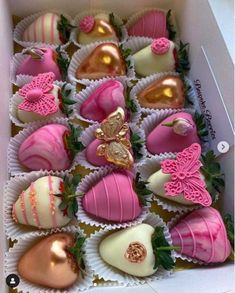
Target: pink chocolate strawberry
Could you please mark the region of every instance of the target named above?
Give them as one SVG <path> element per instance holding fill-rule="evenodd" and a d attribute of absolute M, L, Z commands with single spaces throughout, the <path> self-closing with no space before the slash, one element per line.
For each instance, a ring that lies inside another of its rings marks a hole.
<path fill-rule="evenodd" d="M 36 76 L 41 73 L 53 72 L 55 75 L 55 80 L 60 80 L 65 79 L 67 73 L 67 69 L 70 62 L 62 56 L 61 52 L 59 47 L 55 50 L 51 48 L 38 48 L 34 47 L 26 50 L 23 54 L 28 55 L 22 63 L 17 69 L 16 74 L 17 75 L 21 74 L 26 75 Z"/>
<path fill-rule="evenodd" d="M 173 243 L 173 246 L 180 247 L 180 253 L 195 259 L 202 261 L 206 263 L 220 263 L 225 261 L 229 256 L 232 250 L 231 247 L 223 220 L 219 212 L 215 209 L 211 207 L 207 207 L 205 208 L 199 209 L 192 212 L 185 217 L 180 220 L 170 231 Z"/>
<path fill-rule="evenodd" d="M 133 181 L 133 176 L 131 173 L 124 171 L 114 171 L 103 178 L 93 187 L 85 194 L 82 200 L 82 205 L 85 211 L 95 217 L 114 222 L 120 223 L 133 220 L 139 216 L 141 212 L 142 208 L 142 204 L 145 204 L 145 200 L 139 196 L 147 195 L 151 193 L 145 187 L 145 183 L 139 181 L 139 177 L 138 175 L 134 186 Z M 136 192 L 140 193 L 138 197 Z"/>

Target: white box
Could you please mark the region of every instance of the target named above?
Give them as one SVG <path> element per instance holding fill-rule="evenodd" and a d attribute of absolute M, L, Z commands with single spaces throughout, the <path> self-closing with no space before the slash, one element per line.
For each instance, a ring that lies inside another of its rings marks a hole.
<path fill-rule="evenodd" d="M 157 7 L 174 10 L 180 31 L 181 39 L 190 43 L 191 79 L 200 84 L 200 93 L 205 97 L 207 108 L 212 114 L 212 125 L 216 133 L 217 138 L 211 141 L 215 151 L 218 141 L 223 140 L 229 141 L 231 145 L 229 152 L 220 156 L 223 169 L 226 176 L 226 190 L 222 201 L 223 211 L 233 213 L 234 205 L 233 191 L 234 167 L 233 130 L 232 123 L 234 115 L 233 110 L 233 60 L 230 54 L 234 49 L 232 44 L 233 36 L 229 36 L 226 27 L 232 33 L 227 17 L 233 16 L 233 8 L 231 0 L 147 0 L 78 0 L 36 0 L 32 1 L 26 0 L 0 0 L 0 38 L 1 42 L 0 59 L 0 82 L 1 96 L 0 119 L 1 125 L 0 136 L 1 140 L 0 147 L 0 188 L 2 196 L 3 187 L 8 177 L 7 168 L 7 147 L 10 135 L 10 122 L 8 112 L 8 104 L 12 91 L 12 87 L 9 81 L 9 64 L 13 52 L 12 31 L 12 15 L 25 16 L 41 10 L 58 9 L 66 12 L 72 16 L 85 9 L 102 8 L 112 10 L 125 17 L 146 7 Z M 200 293 L 216 293 L 235 292 L 233 265 L 223 265 L 218 267 L 186 270 L 177 273 L 169 279 L 159 281 L 134 288 L 107 288 L 103 287 L 92 289 L 91 292 L 133 292 L 134 289 L 136 292 L 181 293 L 195 292 Z M 3 257 L 6 246 L 3 225 L 3 201 L 1 196 L 0 203 L 0 274 L 1 278 L 0 287 L 0 293 L 8 292 L 5 285 Z M 228 50 L 226 44 L 230 46 Z"/>

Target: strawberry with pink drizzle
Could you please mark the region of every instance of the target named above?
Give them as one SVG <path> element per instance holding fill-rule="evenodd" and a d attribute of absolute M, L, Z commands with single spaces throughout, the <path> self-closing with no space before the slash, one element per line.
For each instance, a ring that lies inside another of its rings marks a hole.
<path fill-rule="evenodd" d="M 40 177 L 36 181 L 32 182 L 26 190 L 22 191 L 17 200 L 13 205 L 12 210 L 12 214 L 13 220 L 17 223 L 29 226 L 34 226 L 40 229 L 48 229 L 62 227 L 66 225 L 74 218 L 78 208 L 75 193 L 76 187 L 80 180 L 80 175 L 73 176 L 66 176 L 63 178 L 49 175 L 49 176 Z"/>
<path fill-rule="evenodd" d="M 103 178 L 86 192 L 82 199 L 82 205 L 84 209 L 87 213 L 100 219 L 107 220 L 113 222 L 121 223 L 134 220 L 141 214 L 142 206 L 147 203 L 144 198 L 140 196 L 144 194 L 146 195 L 151 193 L 145 187 L 144 183 L 139 181 L 138 175 L 136 182 L 133 182 L 133 176 L 130 172 L 124 171 L 114 171 Z"/>
<path fill-rule="evenodd" d="M 125 109 L 126 107 L 125 103 L 124 90 L 122 83 L 117 80 L 108 80 L 103 83 L 99 86 L 96 89 L 82 104 L 80 108 L 80 113 L 84 118 L 95 121 L 102 122 L 109 114 L 113 112 L 119 107 Z"/>
<path fill-rule="evenodd" d="M 23 75 L 36 76 L 41 73 L 45 73 L 50 72 L 54 73 L 55 77 L 53 78 L 56 80 L 61 80 L 66 78 L 67 70 L 69 63 L 69 61 L 63 57 L 61 52 L 59 48 L 55 50 L 51 48 L 37 48 L 31 47 L 33 48 L 26 49 L 23 54 L 27 56 L 19 66 L 16 71 L 16 75 Z"/>
<path fill-rule="evenodd" d="M 159 154 L 167 152 L 179 152 L 188 147 L 194 143 L 200 143 L 200 139 L 208 135 L 205 124 L 203 121 L 203 116 L 196 114 L 194 118 L 190 113 L 183 112 L 178 112 L 178 113 L 171 115 L 163 120 L 162 122 L 157 125 L 153 129 L 147 136 L 146 140 L 146 144 L 148 151 L 152 154 Z"/>
<path fill-rule="evenodd" d="M 78 151 L 80 151 L 84 148 L 79 140 L 78 127 L 76 130 L 71 124 L 71 129 L 67 126 L 60 124 L 49 124 L 39 128 L 25 139 L 20 146 L 18 152 L 18 157 L 21 164 L 29 170 L 35 171 L 43 169 L 44 170 L 52 170 L 56 171 L 65 170 L 70 168 L 74 157 Z"/>
<path fill-rule="evenodd" d="M 140 37 L 158 38 L 165 37 L 171 39 L 171 40 L 175 38 L 176 32 L 173 24 L 172 23 L 171 14 L 171 10 L 170 10 L 166 13 L 165 11 L 157 9 L 153 9 L 144 13 L 143 15 L 139 17 L 135 21 L 136 17 L 136 15 L 133 16 L 133 20 L 132 19 L 127 23 L 128 33 L 129 36 Z"/>
<path fill-rule="evenodd" d="M 177 224 L 170 229 L 171 236 L 172 238 L 173 246 L 179 247 L 178 253 L 203 262 L 208 264 L 209 263 L 222 263 L 228 258 L 232 251 L 232 249 L 226 230 L 223 220 L 219 212 L 215 209 L 211 207 L 204 207 L 206 208 L 199 209 L 192 212 L 186 216 L 182 217 Z"/>

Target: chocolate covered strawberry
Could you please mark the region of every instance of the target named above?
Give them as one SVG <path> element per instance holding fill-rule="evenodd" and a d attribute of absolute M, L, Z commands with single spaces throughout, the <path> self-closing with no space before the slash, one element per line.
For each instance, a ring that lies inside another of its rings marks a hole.
<path fill-rule="evenodd" d="M 188 113 L 184 112 L 179 112 L 169 116 L 159 123 L 147 136 L 146 140 L 146 144 L 148 151 L 152 154 L 159 154 L 167 152 L 179 152 L 188 147 L 194 143 L 200 143 L 200 139 L 203 140 L 208 134 L 204 120 L 202 115 L 195 114 L 195 117 Z"/>
<path fill-rule="evenodd" d="M 205 206 L 210 206 L 212 202 L 221 191 L 224 184 L 223 174 L 221 172 L 219 163 L 218 163 L 212 150 L 201 156 L 201 148 L 199 144 L 193 144 L 176 155 L 176 159 L 167 159 L 160 162 L 161 169 L 152 174 L 147 181 L 149 182 L 148 187 L 154 194 L 168 200 L 176 202 L 185 205 L 192 205 L 199 204 Z"/>
<path fill-rule="evenodd" d="M 46 229 L 62 227 L 68 224 L 75 216 L 77 212 L 77 202 L 75 198 L 75 191 L 77 186 L 80 181 L 80 176 L 78 175 L 71 178 L 67 176 L 63 178 L 50 175 L 42 177 L 31 183 L 29 187 L 20 194 L 18 200 L 13 204 L 12 211 L 12 216 L 15 222 L 22 224 L 36 227 L 40 229 Z"/>
<path fill-rule="evenodd" d="M 54 289 L 65 289 L 73 285 L 77 280 L 84 269 L 83 256 L 83 246 L 85 239 L 79 235 L 75 236 L 69 233 L 58 233 L 47 236 L 41 239 L 22 255 L 18 263 L 18 272 L 20 277 L 33 284 Z"/>
<path fill-rule="evenodd" d="M 59 47 L 56 50 L 51 48 L 40 48 L 32 47 L 25 50 L 23 54 L 27 56 L 19 66 L 16 71 L 16 75 L 20 74 L 25 75 L 36 76 L 41 73 L 53 72 L 55 76 L 55 80 L 65 80 L 66 78 L 69 61 L 63 55 Z"/>
<path fill-rule="evenodd" d="M 23 33 L 23 41 L 30 42 L 39 42 L 51 44 L 62 44 L 68 42 L 70 37 L 70 34 L 74 26 L 72 26 L 67 18 L 63 15 L 59 15 L 55 13 L 50 13 L 50 12 L 42 15 L 35 19 Z"/>
<path fill-rule="evenodd" d="M 151 194 L 151 192 L 145 188 L 145 183 L 139 181 L 139 177 L 138 175 L 134 183 L 133 174 L 125 171 L 114 171 L 103 178 L 86 192 L 82 199 L 82 205 L 85 211 L 91 215 L 101 219 L 119 223 L 135 220 L 133 219 L 137 218 L 141 214 L 142 208 L 146 203 L 144 196 Z"/>
<path fill-rule="evenodd" d="M 155 273 L 159 267 L 163 267 L 166 270 L 171 270 L 174 266 L 174 261 L 171 255 L 171 250 L 175 247 L 170 247 L 164 235 L 164 228 L 159 226 L 155 228 L 148 224 L 142 223 L 142 224 L 115 232 L 104 238 L 99 245 L 99 252 L 102 259 L 110 265 L 124 272 L 134 276 L 143 277 L 149 276 Z"/>
<path fill-rule="evenodd" d="M 170 231 L 173 243 L 173 245 L 179 247 L 178 253 L 182 254 L 206 263 L 220 263 L 225 261 L 229 256 L 232 250 L 224 223 L 222 218 L 219 212 L 215 208 L 210 207 L 199 209 L 194 211 L 179 220 L 179 221 Z"/>
<path fill-rule="evenodd" d="M 179 49 L 175 44 L 175 43 L 164 37 L 162 37 L 153 40 L 151 44 L 137 52 L 133 55 L 135 70 L 138 75 L 143 77 L 151 75 L 156 73 L 176 71 L 183 74 L 186 71 L 190 69 L 189 65 L 187 49 L 188 44 L 183 44 L 181 41 Z"/>
<path fill-rule="evenodd" d="M 82 143 L 79 141 L 79 137 L 81 130 L 79 127 L 75 128 L 71 125 L 67 126 L 60 124 L 49 124 L 39 128 L 26 138 L 21 144 L 18 151 L 18 157 L 21 164 L 25 167 L 30 170 L 52 170 L 56 171 L 65 170 L 71 167 L 72 162 L 77 152 L 81 151 L 83 147 Z"/>

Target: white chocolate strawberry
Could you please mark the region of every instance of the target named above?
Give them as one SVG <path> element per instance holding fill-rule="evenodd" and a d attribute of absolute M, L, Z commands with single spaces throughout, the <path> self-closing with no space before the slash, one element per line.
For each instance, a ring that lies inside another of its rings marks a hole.
<path fill-rule="evenodd" d="M 175 265 L 172 259 L 170 250 L 172 249 L 164 238 L 163 229 L 162 227 L 157 227 L 154 229 L 151 225 L 143 223 L 136 226 L 132 227 L 113 233 L 102 240 L 99 247 L 99 252 L 102 259 L 107 263 L 114 267 L 119 269 L 124 272 L 135 276 L 142 277 L 149 276 L 155 273 L 160 265 L 169 270 Z M 159 257 L 162 250 L 167 251 L 167 262 L 161 262 L 161 257 Z M 164 248 L 161 246 L 164 245 Z"/>
<path fill-rule="evenodd" d="M 32 42 L 39 42 L 53 44 L 57 44 L 66 43 L 69 39 L 70 33 L 73 26 L 69 22 L 63 15 L 59 16 L 58 14 L 52 13 L 45 13 L 32 22 L 29 26 L 23 33 L 23 41 Z"/>
<path fill-rule="evenodd" d="M 12 212 L 12 216 L 16 223 L 37 227 L 40 229 L 45 229 L 62 227 L 68 224 L 77 211 L 77 203 L 72 193 L 75 192 L 76 187 L 72 188 L 76 179 L 74 176 L 72 180 L 67 178 L 63 179 L 59 177 L 49 175 L 42 177 L 31 183 L 29 187 L 24 191 L 20 195 L 16 202 L 13 205 Z M 68 197 L 68 187 L 69 189 L 70 197 Z"/>

